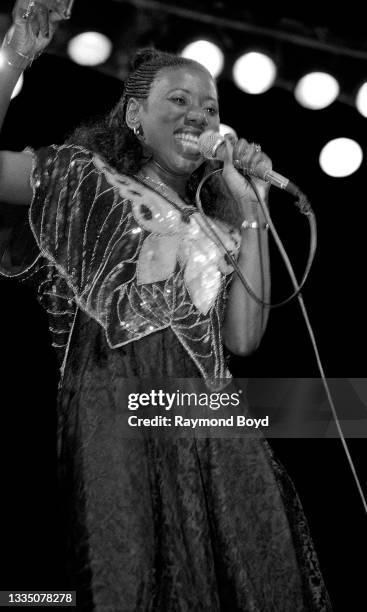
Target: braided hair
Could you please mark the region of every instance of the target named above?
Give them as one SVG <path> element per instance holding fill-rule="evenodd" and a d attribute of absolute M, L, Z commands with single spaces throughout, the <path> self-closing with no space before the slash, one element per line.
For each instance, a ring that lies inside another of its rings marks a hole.
<path fill-rule="evenodd" d="M 202 66 L 193 60 L 172 54 L 151 49 L 142 49 L 135 54 L 132 64 L 132 69 L 125 83 L 123 95 L 121 101 L 114 110 L 117 112 L 121 112 L 124 117 L 126 113 L 126 106 L 129 98 L 133 97 L 146 99 L 149 95 L 152 84 L 160 70 L 166 68 L 171 68 L 195 66 L 203 69 Z"/>
<path fill-rule="evenodd" d="M 123 174 L 133 175 L 139 171 L 149 158 L 147 151 L 142 142 L 126 124 L 126 112 L 128 100 L 132 97 L 144 99 L 148 98 L 152 85 L 160 70 L 165 68 L 198 67 L 205 70 L 202 65 L 193 60 L 176 55 L 148 48 L 138 51 L 133 58 L 130 72 L 124 84 L 123 95 L 111 112 L 99 121 L 79 126 L 67 140 L 68 144 L 77 144 L 102 156 L 107 163 Z M 228 206 L 230 198 L 228 192 L 220 179 L 214 177 L 207 182 L 202 191 L 202 202 L 207 213 L 234 224 L 238 223 L 238 212 L 231 201 Z M 193 202 L 197 187 L 206 170 L 205 163 L 193 173 L 187 185 L 187 198 Z"/>

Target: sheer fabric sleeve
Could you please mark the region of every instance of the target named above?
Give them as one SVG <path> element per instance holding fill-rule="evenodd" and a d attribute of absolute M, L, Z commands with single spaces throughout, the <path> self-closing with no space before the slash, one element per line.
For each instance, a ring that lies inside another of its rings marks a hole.
<path fill-rule="evenodd" d="M 36 152 L 36 161 L 32 177 L 34 196 L 29 213 L 29 222 L 40 252 L 67 280 L 75 295 L 79 295 L 89 279 L 90 265 L 96 254 L 94 247 L 98 250 L 98 230 L 105 220 L 106 209 L 110 208 L 110 201 L 103 196 L 111 189 L 102 189 L 102 177 L 94 165 L 93 154 L 80 147 L 64 145 L 60 147 L 49 147 Z"/>
<path fill-rule="evenodd" d="M 65 279 L 75 295 L 79 295 L 90 286 L 113 241 L 121 221 L 121 207 L 116 206 L 119 199 L 112 186 L 107 183 L 103 174 L 95 165 L 93 153 L 74 145 L 49 146 L 33 153 L 34 162 L 31 180 L 34 192 L 32 203 L 28 211 L 28 219 L 22 210 L 21 217 L 13 227 L 5 227 L 3 231 L 3 243 L 0 273 L 10 277 L 19 276 L 22 280 L 27 276 L 34 276 L 36 269 L 45 263 L 52 264 Z"/>
<path fill-rule="evenodd" d="M 112 211 L 118 199 L 111 186 L 107 184 L 101 172 L 95 167 L 93 154 L 81 147 L 64 145 L 47 147 L 31 153 L 34 159 L 31 180 L 34 194 L 30 207 L 4 206 L 0 208 L 0 274 L 9 278 L 15 278 L 35 290 L 37 299 L 48 314 L 52 341 L 61 362 L 63 358 L 76 308 L 76 299 L 93 279 L 98 271 L 109 243 L 119 223 Z M 102 226 L 107 230 L 106 237 L 97 240 Z"/>
<path fill-rule="evenodd" d="M 22 281 L 29 279 L 32 285 L 32 279 L 38 278 L 38 272 L 41 266 L 60 263 L 67 273 L 74 266 L 79 256 L 79 248 L 74 252 L 71 258 L 70 243 L 78 232 L 75 221 L 77 203 L 78 213 L 83 212 L 80 207 L 80 198 L 77 192 L 86 175 L 85 170 L 90 171 L 92 154 L 79 147 L 61 146 L 49 146 L 36 151 L 27 148 L 25 152 L 33 156 L 31 183 L 33 190 L 33 198 L 30 207 L 1 204 L 0 211 L 0 272 L 4 277 L 16 278 Z M 85 203 L 84 211 L 87 207 L 88 199 Z"/>

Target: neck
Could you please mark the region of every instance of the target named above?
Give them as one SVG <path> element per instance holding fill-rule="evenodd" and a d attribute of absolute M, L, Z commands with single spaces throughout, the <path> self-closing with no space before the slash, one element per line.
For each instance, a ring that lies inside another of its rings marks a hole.
<path fill-rule="evenodd" d="M 144 166 L 144 172 L 152 178 L 155 178 L 162 182 L 174 190 L 179 196 L 184 198 L 186 193 L 186 185 L 189 178 L 189 174 L 179 174 L 167 169 L 163 165 L 152 159 Z"/>

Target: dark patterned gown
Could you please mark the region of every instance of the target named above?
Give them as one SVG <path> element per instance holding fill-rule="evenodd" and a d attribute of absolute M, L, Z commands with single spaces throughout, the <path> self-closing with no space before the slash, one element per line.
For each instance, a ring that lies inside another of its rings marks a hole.
<path fill-rule="evenodd" d="M 32 178 L 35 195 L 19 241 L 19 226 L 3 253 L 1 273 L 34 285 L 40 304 L 48 311 L 51 338 L 60 362 L 57 439 L 69 585 L 77 591 L 78 610 L 101 612 L 238 612 L 323 612 L 331 609 L 300 503 L 289 478 L 260 434 L 255 438 L 127 436 L 123 425 L 131 381 L 160 379 L 205 380 L 208 390 L 218 388 L 217 380 L 231 384 L 222 349 L 220 331 L 229 269 L 198 214 L 183 215 L 176 197 L 163 198 L 140 179 L 117 174 L 98 157 L 78 146 L 47 147 L 35 153 Z M 235 252 L 239 240 L 221 224 L 216 227 L 226 245 Z"/>

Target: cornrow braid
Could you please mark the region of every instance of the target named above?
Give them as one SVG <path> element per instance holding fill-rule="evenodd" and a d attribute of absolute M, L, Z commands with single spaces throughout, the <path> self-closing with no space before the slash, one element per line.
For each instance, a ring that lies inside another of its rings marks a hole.
<path fill-rule="evenodd" d="M 138 51 L 133 58 L 131 66 L 131 71 L 125 82 L 123 95 L 118 107 L 117 112 L 121 112 L 125 120 L 126 106 L 129 98 L 134 97 L 146 99 L 149 95 L 152 84 L 158 72 L 164 68 L 171 68 L 187 66 L 198 65 L 195 61 L 183 57 L 149 48 Z"/>

